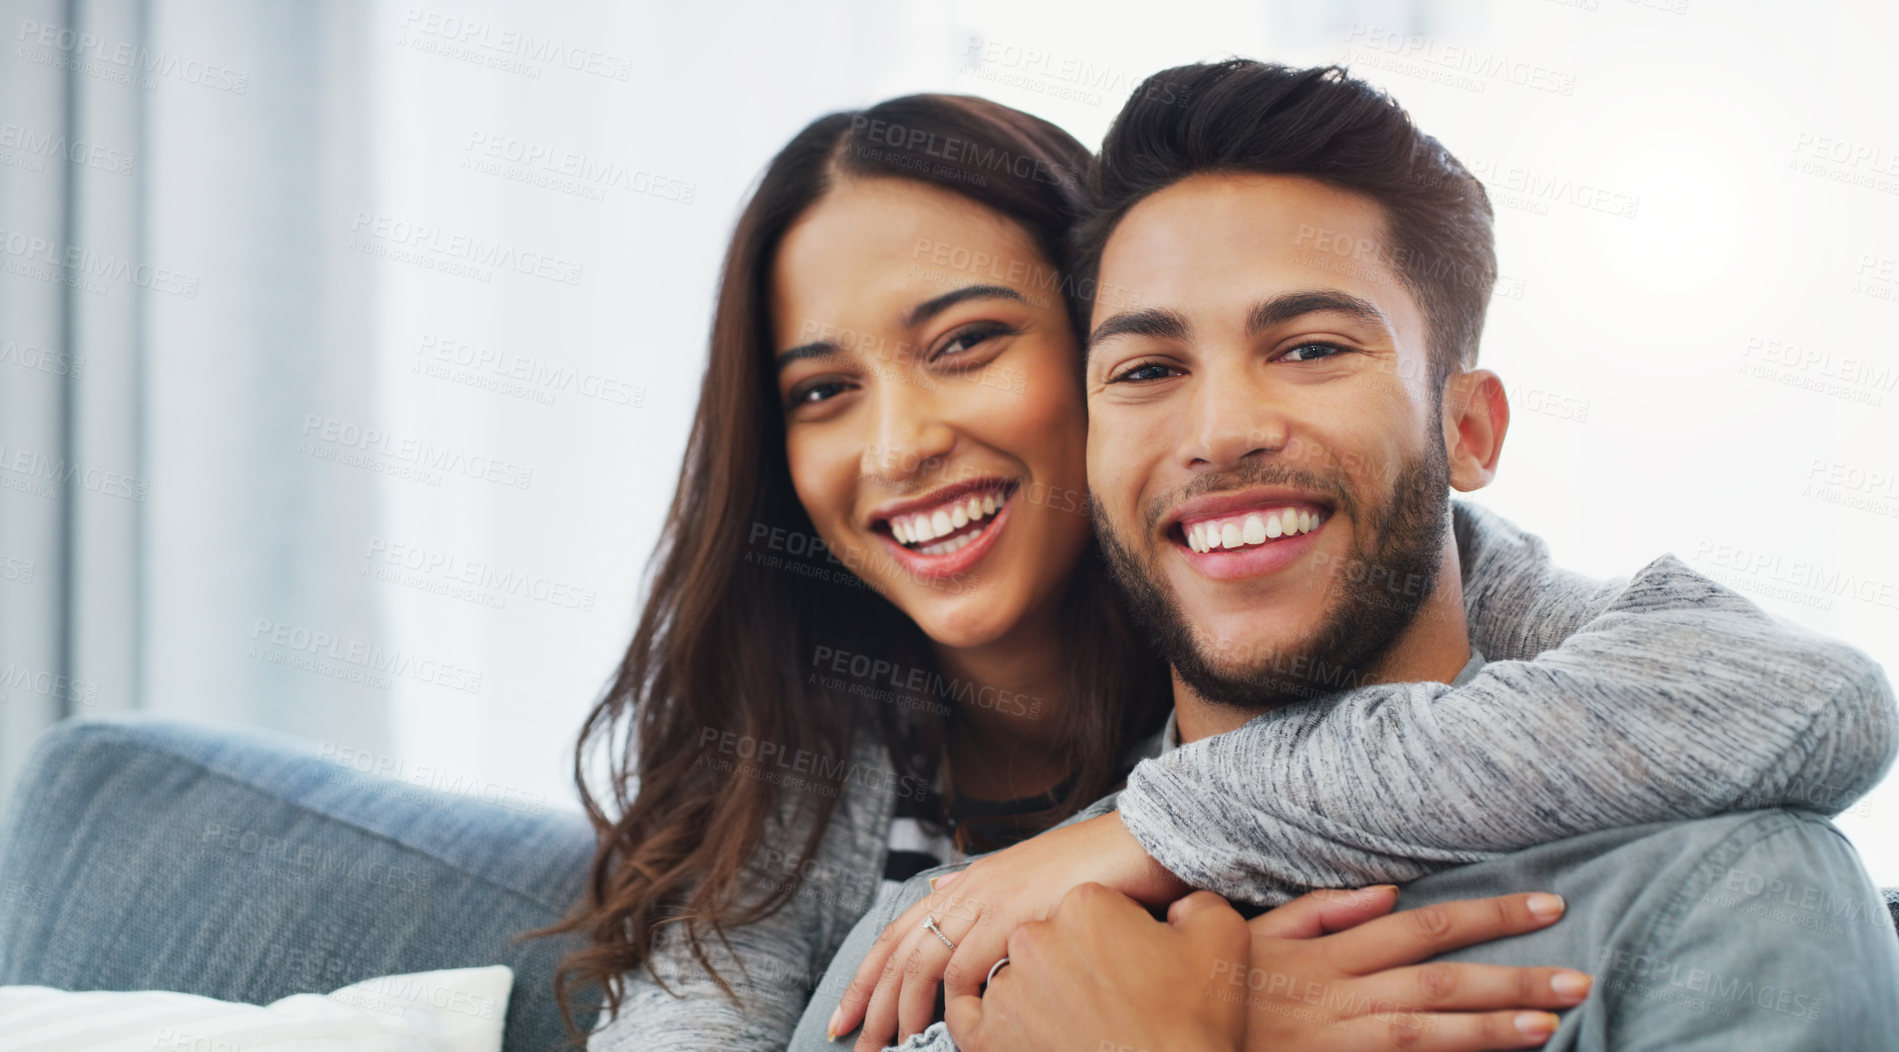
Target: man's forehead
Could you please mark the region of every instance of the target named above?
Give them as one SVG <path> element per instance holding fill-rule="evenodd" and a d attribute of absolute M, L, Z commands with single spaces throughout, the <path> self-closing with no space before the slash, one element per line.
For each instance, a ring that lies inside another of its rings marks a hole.
<path fill-rule="evenodd" d="M 1333 286 L 1347 289 L 1394 314 L 1413 304 L 1388 303 L 1393 298 L 1411 299 L 1395 267 L 1383 208 L 1373 198 L 1301 176 L 1251 173 L 1204 173 L 1187 178 L 1147 197 L 1128 210 L 1105 244 L 1099 273 L 1102 286 L 1137 290 L 1141 302 L 1159 306 L 1217 299 L 1248 303 L 1282 289 Z M 1099 303 L 1093 320 L 1097 324 L 1114 311 Z"/>

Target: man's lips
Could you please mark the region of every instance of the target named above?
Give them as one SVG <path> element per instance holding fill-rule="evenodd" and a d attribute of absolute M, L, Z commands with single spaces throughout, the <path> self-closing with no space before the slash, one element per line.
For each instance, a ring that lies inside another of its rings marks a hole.
<path fill-rule="evenodd" d="M 1286 489 L 1254 488 L 1208 496 L 1183 503 L 1174 510 L 1162 532 L 1198 574 L 1217 580 L 1232 580 L 1272 573 L 1293 564 L 1316 545 L 1316 537 L 1334 513 L 1330 503 L 1308 494 Z"/>

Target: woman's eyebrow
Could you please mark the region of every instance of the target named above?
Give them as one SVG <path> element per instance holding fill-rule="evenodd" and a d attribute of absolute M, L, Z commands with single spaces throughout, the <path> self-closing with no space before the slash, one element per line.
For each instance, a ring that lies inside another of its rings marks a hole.
<path fill-rule="evenodd" d="M 774 358 L 775 370 L 780 371 L 794 363 L 805 359 L 827 357 L 841 353 L 841 349 L 834 343 L 827 341 L 820 341 L 796 346 L 780 352 Z"/>
<path fill-rule="evenodd" d="M 1001 298 L 1026 303 L 1025 298 L 1016 290 L 1005 286 L 989 284 L 977 284 L 956 289 L 933 298 L 915 306 L 903 318 L 906 327 L 913 327 L 926 321 L 952 306 L 968 300 L 983 298 Z"/>

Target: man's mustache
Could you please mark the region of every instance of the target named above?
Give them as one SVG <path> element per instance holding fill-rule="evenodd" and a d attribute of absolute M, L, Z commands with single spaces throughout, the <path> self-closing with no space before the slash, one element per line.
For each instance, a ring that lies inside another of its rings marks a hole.
<path fill-rule="evenodd" d="M 1224 471 L 1198 476 L 1172 495 L 1150 501 L 1143 513 L 1145 530 L 1150 536 L 1170 510 L 1187 500 L 1259 486 L 1290 487 L 1329 500 L 1337 510 L 1346 513 L 1355 523 L 1357 507 L 1353 492 L 1342 476 L 1321 474 L 1282 463 L 1257 461 Z"/>

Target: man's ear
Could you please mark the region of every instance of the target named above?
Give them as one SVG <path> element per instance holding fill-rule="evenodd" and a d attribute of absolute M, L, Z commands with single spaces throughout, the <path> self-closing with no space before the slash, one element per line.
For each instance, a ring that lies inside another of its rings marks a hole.
<path fill-rule="evenodd" d="M 1443 404 L 1443 435 L 1448 455 L 1451 487 L 1461 492 L 1470 492 L 1489 484 L 1493 479 L 1509 423 L 1509 407 L 1502 382 L 1494 372 L 1479 369 L 1455 373 L 1447 382 Z"/>

